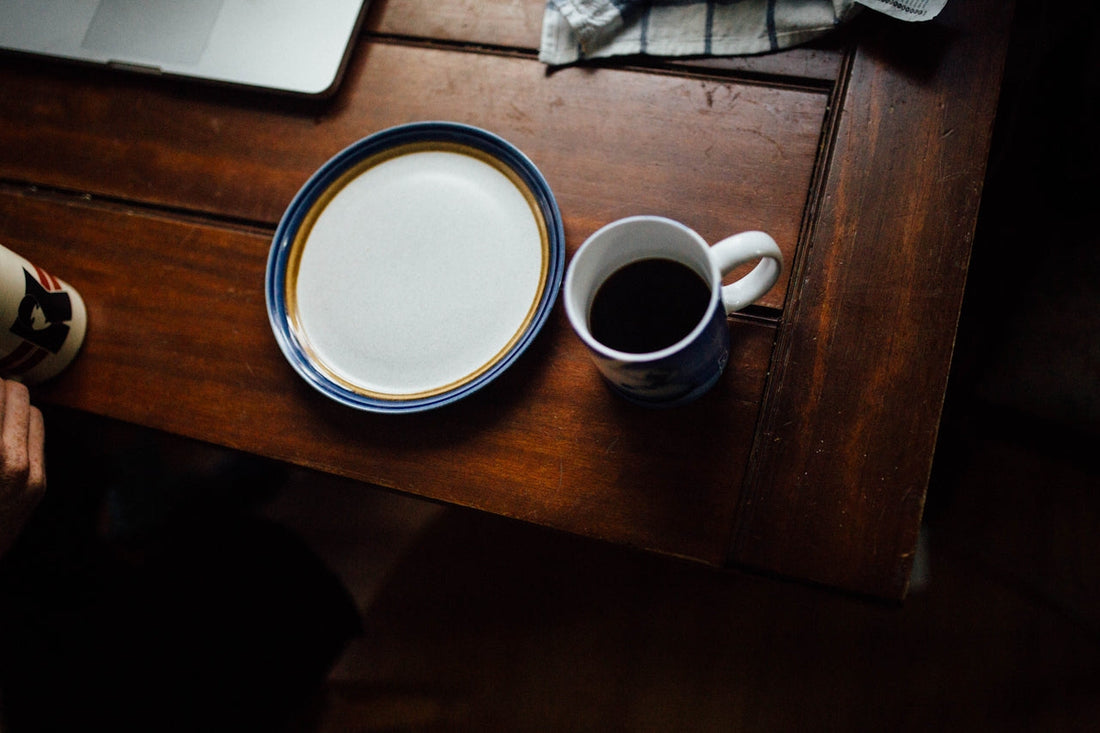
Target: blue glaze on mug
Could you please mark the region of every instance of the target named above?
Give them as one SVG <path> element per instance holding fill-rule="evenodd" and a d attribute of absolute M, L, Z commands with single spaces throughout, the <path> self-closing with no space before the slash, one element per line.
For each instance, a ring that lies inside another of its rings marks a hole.
<path fill-rule="evenodd" d="M 712 388 L 720 378 L 729 360 L 730 338 L 726 314 L 715 298 L 709 309 L 710 315 L 703 329 L 694 331 L 688 343 L 680 342 L 672 353 L 649 361 L 615 359 L 601 354 L 596 354 L 597 366 L 612 388 L 629 401 L 646 406 L 669 407 L 685 404 L 694 400 Z"/>

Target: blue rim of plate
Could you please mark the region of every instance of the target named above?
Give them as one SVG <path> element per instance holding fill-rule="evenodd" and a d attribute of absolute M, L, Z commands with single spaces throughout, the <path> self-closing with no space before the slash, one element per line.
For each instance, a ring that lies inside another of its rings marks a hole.
<path fill-rule="evenodd" d="M 406 124 L 386 129 L 355 142 L 335 155 L 319 168 L 293 198 L 276 229 L 268 259 L 265 277 L 265 295 L 269 320 L 277 343 L 291 366 L 311 386 L 338 403 L 365 411 L 384 413 L 410 413 L 433 409 L 455 402 L 483 388 L 513 364 L 532 342 L 549 317 L 561 285 L 565 255 L 564 228 L 556 201 L 547 182 L 535 165 L 516 147 L 502 138 L 481 128 L 454 122 L 432 121 Z M 422 397 L 382 396 L 364 393 L 334 377 L 313 358 L 295 331 L 287 301 L 287 281 L 295 244 L 303 225 L 326 200 L 356 166 L 371 158 L 411 145 L 420 147 L 435 144 L 468 148 L 490 159 L 520 185 L 546 235 L 549 252 L 539 298 L 522 332 L 473 377 L 441 392 Z"/>

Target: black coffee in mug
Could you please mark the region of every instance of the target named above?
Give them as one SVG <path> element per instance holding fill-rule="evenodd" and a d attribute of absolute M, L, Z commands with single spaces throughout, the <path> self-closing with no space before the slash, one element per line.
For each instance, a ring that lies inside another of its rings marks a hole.
<path fill-rule="evenodd" d="M 588 326 L 592 336 L 606 346 L 619 351 L 638 354 L 655 352 L 673 345 L 688 335 L 703 319 L 711 299 L 711 286 L 692 268 L 680 262 L 665 258 L 648 258 L 634 261 L 613 272 L 597 289 L 589 312 Z"/>

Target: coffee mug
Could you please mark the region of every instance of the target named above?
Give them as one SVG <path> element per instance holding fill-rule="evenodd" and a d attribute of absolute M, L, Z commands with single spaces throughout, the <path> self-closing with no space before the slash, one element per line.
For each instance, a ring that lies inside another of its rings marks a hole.
<path fill-rule="evenodd" d="M 37 384 L 57 375 L 71 362 L 82 345 L 86 328 L 86 313 L 83 301 L 74 288 L 7 248 L 0 246 L 0 377 L 16 379 L 27 384 Z"/>
<path fill-rule="evenodd" d="M 718 381 L 729 359 L 730 343 L 727 315 L 756 301 L 775 284 L 782 269 L 782 253 L 773 238 L 761 231 L 747 231 L 727 238 L 710 247 L 694 230 L 676 221 L 658 216 L 634 216 L 610 223 L 592 234 L 580 247 L 569 264 L 564 283 L 564 306 L 570 323 L 590 353 L 601 374 L 612 387 L 631 402 L 651 406 L 670 406 L 686 403 L 702 395 Z M 738 266 L 760 260 L 748 274 L 723 287 L 722 278 Z"/>

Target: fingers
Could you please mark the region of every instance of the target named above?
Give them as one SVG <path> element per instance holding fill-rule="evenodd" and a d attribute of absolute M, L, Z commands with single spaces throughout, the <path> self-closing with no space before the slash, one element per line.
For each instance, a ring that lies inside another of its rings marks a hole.
<path fill-rule="evenodd" d="M 28 491 L 34 495 L 36 505 L 46 487 L 45 448 L 45 428 L 43 416 L 39 409 L 32 406 L 30 410 L 28 434 Z"/>
<path fill-rule="evenodd" d="M 2 390 L 3 408 L 0 412 L 2 423 L 0 427 L 0 449 L 3 459 L 4 477 L 10 479 L 21 474 L 29 468 L 28 459 L 28 445 L 30 413 L 29 393 L 25 385 L 12 381 L 4 381 Z"/>
<path fill-rule="evenodd" d="M 44 434 L 44 423 L 41 412 L 30 404 L 29 392 L 25 386 L 17 382 L 4 380 L 0 392 L 0 466 L 0 480 L 5 484 L 4 489 L 9 493 L 25 494 L 27 498 L 36 497 L 41 494 L 45 487 Z"/>
<path fill-rule="evenodd" d="M 12 381 L 0 380 L 0 556 L 4 555 L 16 540 L 45 491 L 44 444 L 44 426 L 41 412 L 30 404 L 29 393 L 24 385 Z"/>

